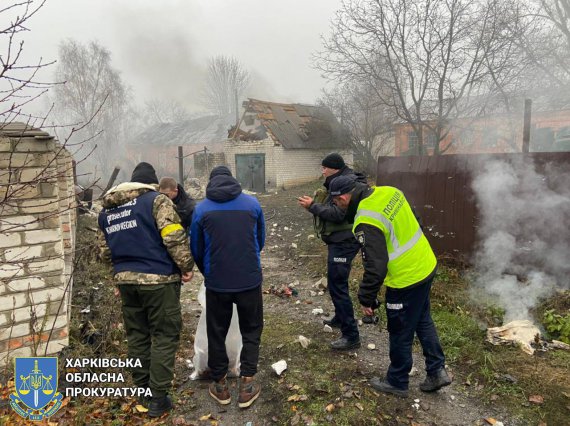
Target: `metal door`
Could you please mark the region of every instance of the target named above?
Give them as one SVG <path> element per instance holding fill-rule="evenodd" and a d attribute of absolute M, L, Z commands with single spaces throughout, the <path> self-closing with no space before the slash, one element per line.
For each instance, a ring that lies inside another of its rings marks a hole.
<path fill-rule="evenodd" d="M 236 168 L 236 177 L 242 186 L 243 189 L 256 192 L 265 192 L 265 154 L 235 154 Z"/>

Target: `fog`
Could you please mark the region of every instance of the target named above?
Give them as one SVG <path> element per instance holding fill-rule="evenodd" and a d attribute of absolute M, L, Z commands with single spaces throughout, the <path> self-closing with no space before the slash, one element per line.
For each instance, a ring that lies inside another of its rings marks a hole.
<path fill-rule="evenodd" d="M 29 23 L 30 31 L 26 36 L 26 57 L 33 58 L 57 59 L 57 48 L 62 39 L 71 38 L 83 43 L 96 40 L 111 51 L 113 66 L 120 71 L 125 82 L 131 86 L 134 100 L 138 104 L 149 98 L 175 99 L 191 110 L 199 110 L 198 99 L 207 58 L 217 55 L 235 56 L 252 74 L 252 85 L 246 96 L 278 101 L 314 103 L 326 81 L 311 67 L 311 55 L 321 48 L 320 35 L 328 33 L 329 21 L 341 0 L 315 0 L 308 2 L 299 0 L 262 2 L 250 0 L 235 2 L 216 0 L 193 2 L 181 0 L 163 0 L 159 2 L 147 0 L 100 0 L 96 2 L 85 0 L 48 0 L 45 5 Z"/>

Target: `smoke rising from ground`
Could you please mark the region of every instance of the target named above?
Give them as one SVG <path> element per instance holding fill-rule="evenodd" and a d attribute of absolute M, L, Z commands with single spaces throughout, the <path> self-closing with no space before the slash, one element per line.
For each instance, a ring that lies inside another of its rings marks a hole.
<path fill-rule="evenodd" d="M 478 203 L 480 218 L 478 232 L 480 244 L 476 254 L 476 277 L 473 289 L 474 296 L 479 298 L 481 290 L 491 298 L 491 302 L 505 309 L 505 322 L 530 318 L 530 311 L 540 299 L 552 294 L 556 289 L 569 289 L 570 279 L 570 184 L 570 171 L 547 166 L 544 175 L 537 173 L 533 163 L 520 161 L 492 161 L 486 164 L 483 171 L 478 174 L 472 184 Z"/>

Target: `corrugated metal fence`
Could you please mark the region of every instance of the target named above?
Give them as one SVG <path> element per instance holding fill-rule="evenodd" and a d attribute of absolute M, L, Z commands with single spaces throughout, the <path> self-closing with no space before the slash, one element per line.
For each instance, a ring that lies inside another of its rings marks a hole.
<path fill-rule="evenodd" d="M 553 181 L 560 178 L 561 174 L 552 171 L 563 169 L 570 172 L 570 153 L 517 153 L 515 154 L 483 154 L 428 156 L 383 157 L 378 158 L 377 185 L 393 186 L 402 190 L 421 218 L 424 226 L 424 231 L 438 255 L 446 254 L 469 262 L 470 255 L 476 246 L 478 218 L 477 202 L 471 185 L 473 179 L 488 161 L 501 160 L 511 163 L 521 163 L 521 167 L 536 167 L 536 171 L 544 176 L 550 185 L 556 186 L 565 183 Z"/>

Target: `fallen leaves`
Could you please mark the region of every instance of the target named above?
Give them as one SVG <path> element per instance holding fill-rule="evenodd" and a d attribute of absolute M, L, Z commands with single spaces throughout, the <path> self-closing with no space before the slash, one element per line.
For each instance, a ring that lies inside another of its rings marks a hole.
<path fill-rule="evenodd" d="M 302 395 L 296 394 L 289 396 L 287 400 L 289 402 L 294 402 L 305 401 L 309 398 L 308 397 L 307 395 L 300 394 Z"/>

